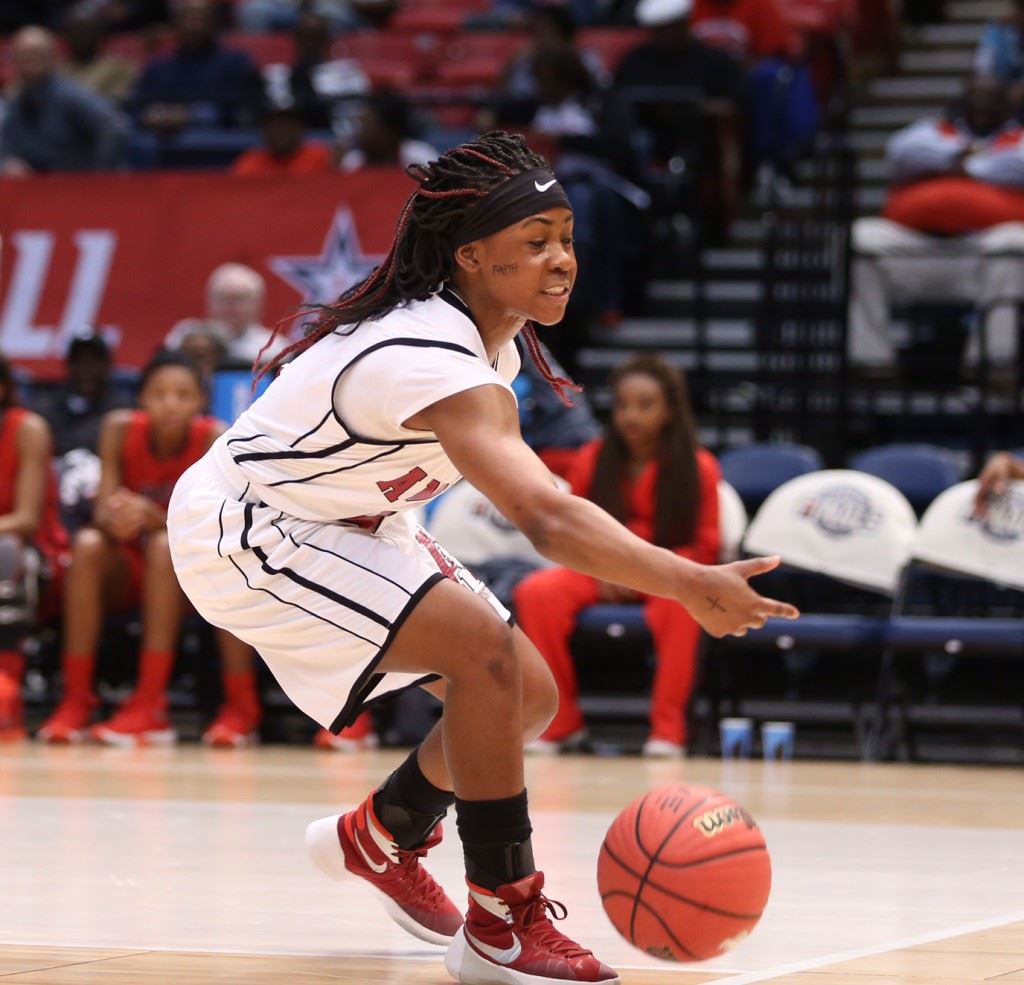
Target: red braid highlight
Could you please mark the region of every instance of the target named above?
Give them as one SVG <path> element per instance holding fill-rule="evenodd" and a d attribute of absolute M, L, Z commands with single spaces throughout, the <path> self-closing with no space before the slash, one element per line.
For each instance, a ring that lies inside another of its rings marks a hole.
<path fill-rule="evenodd" d="M 461 151 L 489 164 L 493 167 L 509 176 L 513 176 L 518 173 L 511 167 L 485 154 L 470 147 L 462 147 Z"/>
<path fill-rule="evenodd" d="M 527 322 L 521 332 L 532 360 L 544 379 L 548 382 L 563 404 L 568 407 L 576 406 L 568 393 L 581 393 L 583 388 L 568 378 L 555 375 L 551 369 L 544 355 L 532 322 Z"/>

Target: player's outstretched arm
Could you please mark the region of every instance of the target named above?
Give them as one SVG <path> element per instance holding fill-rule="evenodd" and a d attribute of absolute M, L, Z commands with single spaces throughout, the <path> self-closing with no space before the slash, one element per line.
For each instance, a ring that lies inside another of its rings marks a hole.
<path fill-rule="evenodd" d="M 778 558 L 758 558 L 720 566 L 701 565 L 643 541 L 595 504 L 557 489 L 548 470 L 521 438 L 516 407 L 510 393 L 497 386 L 482 386 L 439 401 L 406 422 L 407 426 L 433 431 L 457 469 L 530 539 L 539 552 L 555 562 L 609 582 L 625 585 L 641 593 L 678 599 L 709 634 L 718 637 L 760 627 L 769 616 L 796 618 L 798 611 L 788 604 L 762 597 L 749 586 L 747 579 L 777 566 Z"/>

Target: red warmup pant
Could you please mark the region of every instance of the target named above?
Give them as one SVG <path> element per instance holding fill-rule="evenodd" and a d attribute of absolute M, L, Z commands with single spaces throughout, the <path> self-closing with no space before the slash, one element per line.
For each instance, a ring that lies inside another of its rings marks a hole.
<path fill-rule="evenodd" d="M 560 699 L 558 711 L 543 738 L 558 741 L 584 726 L 579 708 L 577 676 L 569 644 L 579 611 L 600 601 L 597 580 L 565 568 L 551 568 L 534 573 L 519 583 L 515 591 L 516 618 L 520 626 L 549 664 L 557 684 Z M 647 595 L 641 598 L 646 621 L 653 637 L 656 654 L 656 667 L 650 711 L 651 737 L 681 744 L 687 743 L 685 713 L 692 689 L 700 629 L 681 603 Z"/>

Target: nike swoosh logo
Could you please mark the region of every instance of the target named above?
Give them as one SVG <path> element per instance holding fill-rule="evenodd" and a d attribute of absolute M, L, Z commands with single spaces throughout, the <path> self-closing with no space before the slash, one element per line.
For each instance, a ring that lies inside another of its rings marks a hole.
<path fill-rule="evenodd" d="M 513 946 L 506 949 L 500 949 L 480 941 L 464 928 L 465 936 L 473 948 L 500 965 L 510 965 L 522 954 L 522 945 L 518 938 L 513 934 Z"/>
<path fill-rule="evenodd" d="M 370 857 L 364 848 L 360 840 L 358 832 L 353 829 L 353 839 L 356 845 L 367 864 L 376 874 L 383 874 L 387 869 L 387 863 L 375 863 Z"/>
<path fill-rule="evenodd" d="M 552 179 L 542 185 L 535 180 L 535 187 L 538 192 L 544 192 L 554 184 L 557 179 Z"/>

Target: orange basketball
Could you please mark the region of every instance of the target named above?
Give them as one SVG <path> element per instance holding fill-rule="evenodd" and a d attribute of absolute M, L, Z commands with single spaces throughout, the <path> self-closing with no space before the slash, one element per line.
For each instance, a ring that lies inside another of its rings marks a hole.
<path fill-rule="evenodd" d="M 771 864 L 763 835 L 747 811 L 715 789 L 685 785 L 670 785 L 653 790 L 624 808 L 607 832 L 598 860 L 598 884 L 605 912 L 620 934 L 633 945 L 654 956 L 672 961 L 696 961 L 720 955 L 748 934 L 758 922 L 768 898 L 771 884 Z"/>

